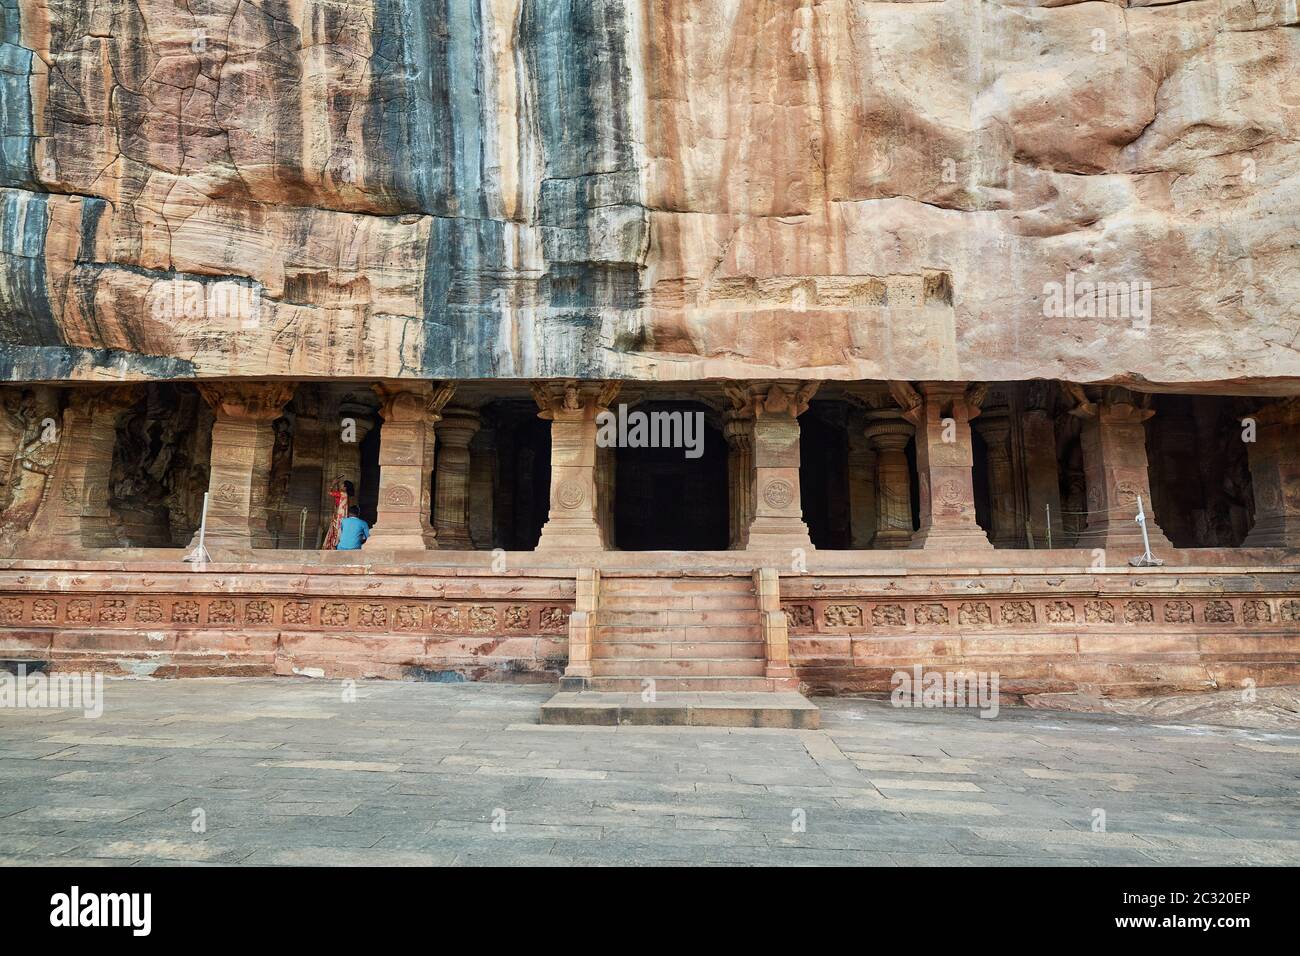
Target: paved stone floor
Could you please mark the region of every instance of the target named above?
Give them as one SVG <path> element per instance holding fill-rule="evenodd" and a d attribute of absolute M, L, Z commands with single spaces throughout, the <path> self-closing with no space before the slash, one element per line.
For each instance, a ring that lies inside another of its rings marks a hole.
<path fill-rule="evenodd" d="M 543 727 L 537 723 L 539 705 L 554 693 L 551 686 L 361 682 L 347 703 L 339 683 L 296 679 L 108 681 L 103 717 L 90 720 L 70 711 L 0 710 L 0 863 L 207 864 L 794 864 L 959 865 L 1300 864 L 1300 735 L 1160 724 L 1129 718 L 1004 709 L 995 720 L 957 711 L 896 710 L 878 701 L 818 699 L 824 710 L 822 731 L 686 728 Z M 1105 832 L 1093 832 L 1094 817 L 1104 810 Z"/>

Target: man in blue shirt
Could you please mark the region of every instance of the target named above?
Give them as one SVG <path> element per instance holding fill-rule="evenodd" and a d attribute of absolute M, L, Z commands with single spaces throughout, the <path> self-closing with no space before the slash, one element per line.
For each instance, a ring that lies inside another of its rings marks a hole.
<path fill-rule="evenodd" d="M 359 517 L 359 508 L 354 505 L 349 508 L 348 516 L 341 524 L 337 550 L 358 550 L 369 537 L 370 530 L 368 524 Z"/>

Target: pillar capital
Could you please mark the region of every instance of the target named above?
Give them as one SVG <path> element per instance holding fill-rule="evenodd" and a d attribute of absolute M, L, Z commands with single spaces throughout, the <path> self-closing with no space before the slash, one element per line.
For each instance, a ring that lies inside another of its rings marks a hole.
<path fill-rule="evenodd" d="M 1125 386 L 1086 387 L 1072 383 L 1062 383 L 1062 388 L 1071 401 L 1070 415 L 1087 420 L 1102 420 L 1116 424 L 1140 424 L 1151 418 L 1155 413 L 1150 407 L 1150 395 L 1137 395 Z"/>
<path fill-rule="evenodd" d="M 1259 427 L 1280 425 L 1300 426 L 1300 395 L 1268 401 L 1261 404 L 1246 417 L 1253 418 Z"/>
<path fill-rule="evenodd" d="M 399 423 L 408 424 L 433 424 L 440 420 L 442 410 L 455 392 L 455 385 L 449 382 L 427 383 L 396 383 L 380 382 L 373 387 L 380 400 L 379 413 L 385 424 Z"/>
<path fill-rule="evenodd" d="M 219 418 L 253 422 L 264 421 L 268 422 L 280 417 L 286 404 L 293 398 L 297 383 L 281 381 L 263 382 L 243 381 L 196 382 L 197 389 Z"/>
<path fill-rule="evenodd" d="M 530 385 L 531 391 L 539 410 L 539 417 L 545 420 L 579 421 L 585 418 L 592 418 L 607 409 L 619 392 L 622 383 L 615 381 L 588 381 L 570 379 L 535 382 Z"/>
<path fill-rule="evenodd" d="M 732 404 L 732 409 L 739 417 L 762 418 L 796 418 L 805 412 L 820 383 L 810 382 L 761 381 L 728 383 L 723 390 Z"/>
<path fill-rule="evenodd" d="M 131 407 L 140 400 L 142 393 L 131 386 L 108 386 L 104 387 L 74 388 L 70 390 L 68 398 L 68 410 L 90 417 L 102 415 L 115 415 Z"/>
<path fill-rule="evenodd" d="M 467 448 L 477 432 L 482 428 L 482 417 L 476 410 L 460 406 L 449 406 L 444 408 L 436 427 L 438 441 L 445 447 Z"/>
<path fill-rule="evenodd" d="M 949 417 L 960 424 L 966 424 L 980 415 L 982 404 L 987 393 L 987 386 L 982 383 L 940 382 L 927 381 L 918 383 L 890 382 L 891 392 L 903 410 L 903 418 L 920 427 L 926 422 L 934 423 Z"/>
<path fill-rule="evenodd" d="M 914 426 L 904 418 L 899 410 L 884 410 L 868 413 L 864 435 L 876 451 L 889 450 L 903 450 L 915 432 Z"/>
<path fill-rule="evenodd" d="M 753 436 L 753 417 L 740 410 L 733 409 L 723 413 L 723 435 L 729 446 L 741 445 L 746 446 L 752 446 Z"/>
<path fill-rule="evenodd" d="M 983 412 L 974 427 L 985 440 L 991 454 L 1008 455 L 1009 451 L 1007 443 L 1011 430 L 1011 419 L 1008 409 L 1001 408 L 991 412 Z"/>

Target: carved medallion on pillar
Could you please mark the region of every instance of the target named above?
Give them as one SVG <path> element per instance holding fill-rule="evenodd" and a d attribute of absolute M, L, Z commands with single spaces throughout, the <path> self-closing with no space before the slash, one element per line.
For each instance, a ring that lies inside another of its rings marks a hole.
<path fill-rule="evenodd" d="M 551 422 L 551 473 L 550 510 L 536 550 L 584 549 L 602 550 L 610 546 L 609 528 L 603 523 L 610 521 L 611 511 L 603 506 L 597 474 L 598 453 L 596 417 L 607 408 L 619 392 L 619 382 L 564 380 L 534 383 L 531 391 L 539 409 L 539 417 Z"/>

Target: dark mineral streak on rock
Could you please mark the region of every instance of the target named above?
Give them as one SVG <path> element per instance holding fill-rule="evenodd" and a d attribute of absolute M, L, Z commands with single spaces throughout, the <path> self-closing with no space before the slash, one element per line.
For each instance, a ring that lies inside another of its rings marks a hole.
<path fill-rule="evenodd" d="M 19 190 L 2 190 L 0 194 L 0 342 L 31 346 L 47 346 L 63 344 L 61 330 L 52 313 L 46 284 L 45 239 L 49 217 L 47 195 Z"/>
<path fill-rule="evenodd" d="M 21 14 L 17 0 L 0 0 L 0 186 L 38 189 L 34 166 L 34 145 L 30 81 L 33 53 L 21 46 Z"/>

